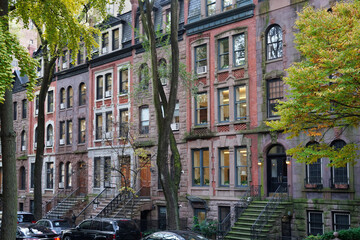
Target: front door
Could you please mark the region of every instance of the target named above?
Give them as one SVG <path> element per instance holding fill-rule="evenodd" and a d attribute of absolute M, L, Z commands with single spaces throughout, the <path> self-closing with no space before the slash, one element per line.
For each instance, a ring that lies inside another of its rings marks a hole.
<path fill-rule="evenodd" d="M 146 163 L 141 169 L 140 174 L 140 178 L 141 188 L 140 195 L 143 196 L 150 196 L 151 178 L 150 163 Z"/>
<path fill-rule="evenodd" d="M 287 171 L 286 156 L 284 148 L 280 145 L 275 145 L 275 146 L 271 148 L 267 156 L 267 170 L 268 179 L 268 192 L 275 192 L 280 185 L 284 185 L 286 188 L 287 184 Z"/>

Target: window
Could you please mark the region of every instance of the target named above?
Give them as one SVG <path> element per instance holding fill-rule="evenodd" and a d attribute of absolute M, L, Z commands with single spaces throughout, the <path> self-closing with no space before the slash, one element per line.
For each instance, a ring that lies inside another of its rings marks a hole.
<path fill-rule="evenodd" d="M 65 184 L 66 188 L 71 188 L 72 184 L 72 166 L 70 162 L 67 162 L 65 168 L 65 175 L 66 173 Z"/>
<path fill-rule="evenodd" d="M 103 121 L 102 114 L 96 114 L 95 124 L 96 124 L 95 128 L 96 132 L 95 139 L 97 140 L 102 139 L 102 131 Z"/>
<path fill-rule="evenodd" d="M 234 61 L 234 66 L 236 67 L 241 66 L 245 64 L 245 34 L 243 33 L 233 37 L 233 41 L 234 57 L 233 55 Z"/>
<path fill-rule="evenodd" d="M 237 147 L 235 153 L 236 180 L 236 186 L 240 187 L 244 186 L 248 186 L 248 176 L 247 157 L 247 151 L 245 147 Z"/>
<path fill-rule="evenodd" d="M 197 150 L 192 150 L 192 164 L 193 170 L 192 177 L 193 181 L 192 182 L 193 186 L 209 186 L 210 179 L 209 178 L 209 150 L 207 149 L 195 149 Z"/>
<path fill-rule="evenodd" d="M 69 108 L 73 107 L 73 90 L 71 86 L 69 86 L 67 90 L 67 107 Z"/>
<path fill-rule="evenodd" d="M 232 0 L 222 0 L 222 11 L 226 11 L 232 9 Z"/>
<path fill-rule="evenodd" d="M 124 68 L 126 69 L 121 69 L 119 72 L 119 91 L 121 94 L 125 94 L 128 93 L 128 75 L 129 73 L 128 68 Z"/>
<path fill-rule="evenodd" d="M 166 228 L 167 216 L 167 212 L 166 207 L 162 206 L 158 206 L 158 228 L 161 230 L 165 230 Z"/>
<path fill-rule="evenodd" d="M 121 109 L 120 112 L 120 129 L 119 136 L 122 137 L 126 138 L 128 133 L 128 126 L 129 118 L 128 109 Z"/>
<path fill-rule="evenodd" d="M 267 60 L 270 60 L 280 58 L 282 57 L 282 50 L 283 46 L 282 39 L 282 30 L 280 26 L 278 25 L 272 25 L 267 32 L 266 37 L 266 46 Z"/>
<path fill-rule="evenodd" d="M 179 116 L 179 102 L 177 102 L 175 106 L 173 118 L 173 123 L 172 121 L 171 127 L 173 131 L 175 130 L 179 130 L 179 121 L 180 123 Z"/>
<path fill-rule="evenodd" d="M 224 220 L 230 213 L 230 206 L 220 206 L 218 207 L 219 221 L 220 223 L 224 221 Z"/>
<path fill-rule="evenodd" d="M 86 122 L 85 118 L 81 118 L 80 120 L 79 118 L 79 137 L 78 142 L 81 143 L 85 143 L 86 131 Z"/>
<path fill-rule="evenodd" d="M 349 182 L 348 173 L 348 166 L 346 165 L 343 167 L 339 167 L 337 168 L 333 167 L 331 168 L 332 186 L 335 187 L 342 187 L 336 185 L 345 185 L 347 189 L 347 187 Z M 336 140 L 332 142 L 331 145 L 334 149 L 338 151 L 346 145 L 346 143 L 342 140 Z"/>
<path fill-rule="evenodd" d="M 219 122 L 228 122 L 229 120 L 229 89 L 227 88 L 223 89 L 220 89 L 218 93 L 218 101 L 219 107 L 218 111 Z"/>
<path fill-rule="evenodd" d="M 51 90 L 52 91 L 48 91 L 47 102 L 47 112 L 53 112 L 54 97 L 53 93 L 55 93 Z"/>
<path fill-rule="evenodd" d="M 306 175 L 307 179 L 306 180 L 306 184 L 312 184 L 321 185 L 322 183 L 322 171 L 321 166 L 322 168 L 321 159 L 320 157 L 317 161 L 311 164 L 306 164 Z M 307 144 L 307 147 L 312 145 L 316 145 L 319 143 L 313 142 Z"/>
<path fill-rule="evenodd" d="M 36 146 L 34 146 L 36 149 L 37 139 L 37 134 L 38 136 L 37 130 L 37 126 L 34 131 L 34 145 Z"/>
<path fill-rule="evenodd" d="M 31 163 L 30 182 L 30 188 L 34 188 L 34 181 L 35 167 L 35 163 Z"/>
<path fill-rule="evenodd" d="M 202 74 L 207 72 L 207 48 L 206 44 L 205 44 L 195 48 L 195 70 L 197 74 Z"/>
<path fill-rule="evenodd" d="M 196 96 L 195 103 L 195 123 L 196 125 L 207 124 L 207 118 L 208 100 L 207 93 L 200 93 Z"/>
<path fill-rule="evenodd" d="M 24 99 L 22 101 L 22 118 L 25 119 L 27 118 L 27 101 L 28 100 Z"/>
<path fill-rule="evenodd" d="M 350 214 L 348 213 L 333 213 L 333 230 L 336 231 L 342 230 L 346 230 L 350 228 Z"/>
<path fill-rule="evenodd" d="M 147 65 L 146 64 L 142 64 L 140 67 L 139 82 L 141 89 L 146 90 L 149 88 L 149 70 Z"/>
<path fill-rule="evenodd" d="M 167 83 L 167 79 L 168 77 L 166 60 L 162 58 L 161 60 L 160 58 L 158 65 L 158 69 L 160 81 L 162 85 L 166 85 Z"/>
<path fill-rule="evenodd" d="M 60 90 L 60 109 L 64 109 L 65 107 L 65 90 L 66 89 L 62 88 Z"/>
<path fill-rule="evenodd" d="M 148 106 L 144 106 L 140 108 L 140 134 L 148 134 L 149 132 L 149 110 Z"/>
<path fill-rule="evenodd" d="M 86 87 L 85 83 L 81 83 L 79 86 L 79 106 L 87 104 L 86 103 Z"/>
<path fill-rule="evenodd" d="M 21 151 L 25 151 L 26 149 L 26 133 L 24 129 L 21 133 Z"/>
<path fill-rule="evenodd" d="M 54 166 L 53 162 L 49 162 L 47 163 L 46 164 L 46 188 L 48 189 L 52 189 L 53 187 L 53 176 L 54 178 L 53 174 Z"/>
<path fill-rule="evenodd" d="M 109 138 L 112 131 L 112 112 L 108 112 L 107 111 L 106 116 L 105 131 L 107 136 L 105 137 L 108 138 Z"/>
<path fill-rule="evenodd" d="M 283 94 L 284 96 L 283 89 L 283 81 L 280 79 L 273 79 L 267 81 L 267 90 L 268 90 L 267 94 L 268 100 L 267 98 L 268 106 L 268 117 L 277 117 L 276 111 L 275 107 L 277 106 L 278 102 L 279 101 L 283 99 Z"/>
<path fill-rule="evenodd" d="M 72 144 L 72 135 L 73 127 L 72 122 L 73 121 L 69 120 L 67 122 L 67 127 L 66 132 L 67 130 L 66 143 L 67 145 Z"/>
<path fill-rule="evenodd" d="M 17 102 L 13 102 L 13 120 L 17 120 Z"/>
<path fill-rule="evenodd" d="M 99 157 L 95 157 L 94 160 L 94 188 L 99 188 L 100 186 L 100 166 L 101 158 Z"/>
<path fill-rule="evenodd" d="M 103 97 L 103 76 L 101 75 L 102 76 L 97 76 L 96 81 L 96 99 L 99 100 L 97 99 L 102 99 Z"/>
<path fill-rule="evenodd" d="M 63 50 L 63 55 L 61 59 L 62 59 L 62 70 L 67 69 L 68 67 L 68 63 L 67 65 L 68 59 L 68 52 L 66 49 L 64 52 Z"/>
<path fill-rule="evenodd" d="M 219 185 L 222 186 L 229 186 L 230 184 L 230 172 L 229 168 L 230 166 L 229 162 L 230 160 L 229 153 L 229 149 L 220 149 L 219 156 L 219 177 L 220 181 Z"/>
<path fill-rule="evenodd" d="M 115 50 L 119 48 L 119 29 L 116 29 L 112 31 L 112 44 L 113 46 L 112 45 L 113 50 Z"/>
<path fill-rule="evenodd" d="M 219 66 L 218 66 L 220 70 L 229 68 L 229 39 L 227 38 L 222 39 L 218 40 L 218 58 Z"/>
<path fill-rule="evenodd" d="M 109 50 L 109 33 L 106 33 L 102 34 L 102 54 L 106 54 Z"/>
<path fill-rule="evenodd" d="M 24 166 L 22 166 L 21 168 L 20 166 L 19 177 L 19 189 L 21 190 L 25 190 L 26 184 L 26 171 Z"/>
<path fill-rule="evenodd" d="M 59 188 L 64 188 L 64 180 L 65 172 L 64 163 L 62 162 L 60 162 L 59 167 Z"/>
<path fill-rule="evenodd" d="M 39 105 L 39 95 L 36 95 L 35 100 L 35 115 L 38 115 Z"/>
<path fill-rule="evenodd" d="M 105 157 L 104 160 L 104 187 L 110 187 L 111 185 L 111 157 Z"/>
<path fill-rule="evenodd" d="M 323 216 L 322 212 L 315 212 L 309 211 L 308 214 L 308 234 L 316 236 L 318 234 L 322 235 L 323 233 Z"/>
<path fill-rule="evenodd" d="M 207 16 L 210 16 L 215 14 L 216 12 L 216 0 L 205 0 L 206 2 L 206 12 Z"/>
<path fill-rule="evenodd" d="M 246 86 L 244 85 L 240 86 L 236 86 L 235 89 L 235 120 L 245 120 L 247 117 L 247 103 L 246 90 Z"/>
<path fill-rule="evenodd" d="M 111 97 L 112 93 L 112 77 L 111 73 L 109 73 L 105 75 L 105 98 Z"/>
<path fill-rule="evenodd" d="M 165 15 L 165 28 L 166 32 L 170 32 L 171 28 L 171 9 L 167 9 Z"/>
<path fill-rule="evenodd" d="M 78 58 L 78 64 L 81 64 L 85 62 L 85 49 L 83 45 L 81 45 L 79 49 Z"/>
<path fill-rule="evenodd" d="M 47 127 L 47 135 L 46 142 L 46 146 L 53 146 L 53 127 L 50 123 Z"/>
<path fill-rule="evenodd" d="M 65 144 L 65 123 L 66 122 L 62 121 L 60 123 L 60 135 L 59 133 L 60 137 L 60 143 L 58 144 L 63 145 Z"/>
<path fill-rule="evenodd" d="M 198 223 L 200 223 L 204 221 L 205 219 L 206 221 L 206 209 L 204 208 L 194 208 L 194 216 L 197 217 L 198 221 Z"/>

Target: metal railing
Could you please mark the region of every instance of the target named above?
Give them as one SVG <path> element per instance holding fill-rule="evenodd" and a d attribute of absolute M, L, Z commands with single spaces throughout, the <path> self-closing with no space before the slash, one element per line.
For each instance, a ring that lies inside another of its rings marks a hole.
<path fill-rule="evenodd" d="M 349 178 L 345 177 L 347 178 L 340 179 L 336 179 L 333 177 L 332 176 L 329 180 L 329 184 L 330 188 L 335 189 L 342 189 L 344 190 L 349 189 Z"/>
<path fill-rule="evenodd" d="M 52 214 L 50 213 L 56 210 L 62 206 L 67 200 L 77 195 L 78 191 L 79 193 L 80 191 L 82 188 L 83 187 L 79 187 L 73 191 L 68 195 L 59 203 L 54 207 L 56 208 L 50 209 L 52 210 L 48 212 L 45 216 L 46 219 L 47 215 Z"/>
<path fill-rule="evenodd" d="M 62 189 L 62 190 L 57 192 L 50 200 L 46 201 L 45 202 L 43 205 L 43 216 L 44 216 L 49 212 L 52 211 L 57 204 L 58 203 L 60 202 L 61 196 L 64 197 L 67 195 L 64 196 L 65 192 L 66 189 Z M 51 208 L 48 212 L 47 210 L 47 209 L 50 204 Z"/>
<path fill-rule="evenodd" d="M 125 198 L 126 200 L 126 194 L 123 193 L 125 192 L 120 192 L 96 215 L 95 218 L 99 218 L 108 216 L 111 213 L 118 207 L 120 203 L 124 201 Z"/>
<path fill-rule="evenodd" d="M 126 208 L 126 207 L 131 201 L 135 200 L 136 197 L 137 199 L 142 189 L 142 186 L 140 189 L 139 188 L 135 194 L 134 195 L 131 191 L 127 196 L 129 197 L 128 201 L 126 201 L 118 212 L 116 213 L 115 218 L 118 217 L 119 217 L 119 216 L 122 211 L 124 212 Z M 131 197 L 128 196 L 131 195 Z M 127 198 L 123 199 L 126 200 L 126 199 Z"/>
<path fill-rule="evenodd" d="M 307 189 L 322 189 L 323 187 L 323 179 L 319 177 L 308 177 L 304 179 L 304 187 Z"/>
<path fill-rule="evenodd" d="M 279 185 L 277 189 L 260 214 L 251 228 L 251 239 L 259 239 L 261 233 L 265 225 L 267 224 L 270 217 L 278 206 L 280 202 L 281 202 L 288 198 L 287 183 L 282 183 L 284 184 Z"/>
<path fill-rule="evenodd" d="M 105 196 L 106 198 L 107 196 L 107 191 L 112 188 L 104 188 L 94 199 L 87 204 L 85 208 L 84 207 L 76 217 L 77 218 L 78 218 L 82 215 L 84 215 L 84 220 L 85 218 L 85 213 L 88 208 L 92 205 L 98 202 L 99 199 Z"/>
<path fill-rule="evenodd" d="M 234 224 L 239 219 L 241 215 L 246 209 L 253 199 L 259 199 L 261 196 L 261 185 L 253 185 L 249 187 L 248 188 L 245 193 L 239 200 L 236 204 L 235 207 L 235 219 Z M 219 223 L 218 228 L 218 234 L 220 239 L 222 239 L 230 230 L 233 225 L 231 223 L 231 212 Z"/>

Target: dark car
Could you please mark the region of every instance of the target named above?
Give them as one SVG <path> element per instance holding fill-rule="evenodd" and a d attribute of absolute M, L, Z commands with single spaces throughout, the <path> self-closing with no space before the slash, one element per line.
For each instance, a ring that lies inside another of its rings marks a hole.
<path fill-rule="evenodd" d="M 143 240 L 160 240 L 164 239 L 169 240 L 206 240 L 208 239 L 199 234 L 191 231 L 171 230 L 169 231 L 162 231 L 153 233 L 143 238 Z"/>
<path fill-rule="evenodd" d="M 17 222 L 19 226 L 28 226 L 32 224 L 36 223 L 35 218 L 33 214 L 29 212 L 18 211 L 17 214 Z"/>
<path fill-rule="evenodd" d="M 57 234 L 61 234 L 62 231 L 67 229 L 71 228 L 71 225 L 68 220 L 64 219 L 42 219 L 37 222 L 36 221 L 36 225 L 38 225 L 43 226 L 55 231 Z"/>
<path fill-rule="evenodd" d="M 79 224 L 76 228 L 69 229 L 62 232 L 62 240 L 82 240 L 84 239 L 89 240 L 106 240 L 110 239 L 123 240 L 141 240 L 141 233 L 137 225 L 133 220 L 125 219 L 106 219 L 96 218 L 94 219 L 89 219 L 85 220 Z"/>
<path fill-rule="evenodd" d="M 16 240 L 30 239 L 53 240 L 60 240 L 60 239 L 59 235 L 55 233 L 50 229 L 47 228 L 43 226 L 35 225 L 31 225 L 26 227 L 19 226 L 17 227 L 16 236 Z"/>

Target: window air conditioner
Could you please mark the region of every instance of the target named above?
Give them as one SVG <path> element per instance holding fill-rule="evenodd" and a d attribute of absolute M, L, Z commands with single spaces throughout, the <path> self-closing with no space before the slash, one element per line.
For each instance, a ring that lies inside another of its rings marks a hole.
<path fill-rule="evenodd" d="M 60 109 L 64 109 L 65 108 L 65 104 L 63 103 L 60 104 Z"/>
<path fill-rule="evenodd" d="M 41 77 L 41 71 L 38 71 L 36 75 L 38 76 L 36 77 Z"/>
<path fill-rule="evenodd" d="M 105 54 L 107 53 L 107 47 L 103 47 L 102 49 L 102 53 Z"/>
<path fill-rule="evenodd" d="M 38 109 L 35 109 L 35 115 L 38 115 Z"/>
<path fill-rule="evenodd" d="M 60 139 L 60 145 L 64 145 L 65 144 L 65 140 L 64 139 Z"/>
<path fill-rule="evenodd" d="M 173 123 L 171 124 L 171 128 L 174 132 L 174 130 L 179 130 L 179 123 Z"/>
<path fill-rule="evenodd" d="M 67 67 L 67 62 L 64 62 L 62 65 L 62 69 L 66 69 Z"/>
<path fill-rule="evenodd" d="M 46 144 L 47 147 L 51 147 L 52 146 L 52 142 L 51 141 L 47 141 Z"/>
<path fill-rule="evenodd" d="M 112 137 L 112 133 L 110 132 L 106 132 L 105 134 L 105 138 L 108 139 Z"/>
<path fill-rule="evenodd" d="M 59 188 L 64 188 L 64 182 L 59 182 Z"/>
<path fill-rule="evenodd" d="M 110 97 L 111 95 L 111 91 L 106 91 L 105 93 L 105 97 Z"/>
<path fill-rule="evenodd" d="M 27 150 L 26 149 L 26 146 L 22 146 L 21 149 L 23 151 Z"/>
<path fill-rule="evenodd" d="M 197 70 L 197 74 L 202 74 L 207 72 L 207 66 L 200 66 L 202 67 L 198 67 Z"/>

